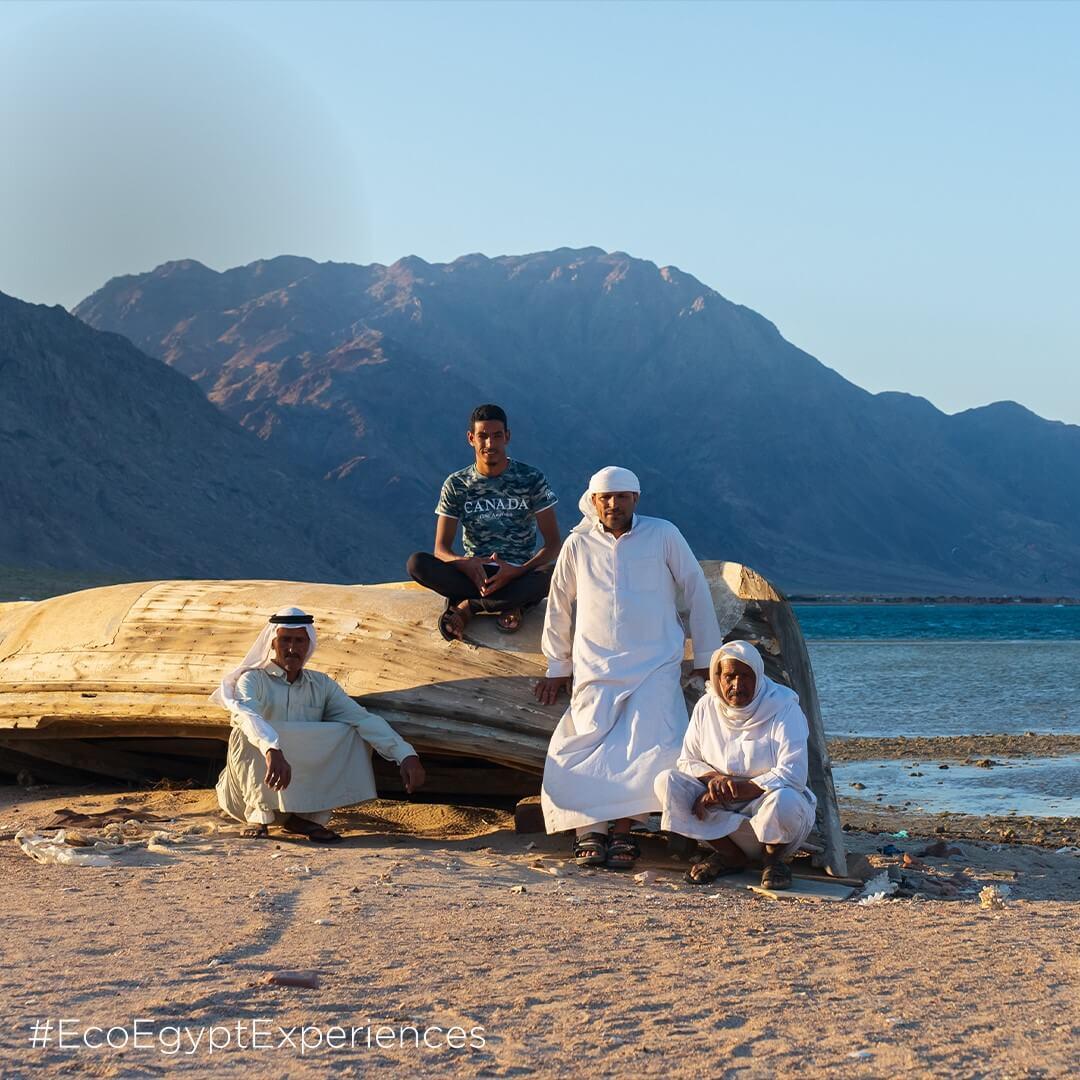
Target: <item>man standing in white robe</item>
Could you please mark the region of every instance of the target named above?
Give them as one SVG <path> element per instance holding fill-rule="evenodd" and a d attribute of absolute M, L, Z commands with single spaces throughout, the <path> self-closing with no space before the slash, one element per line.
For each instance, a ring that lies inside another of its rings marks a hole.
<path fill-rule="evenodd" d="M 609 466 L 594 475 L 579 504 L 585 517 L 565 542 L 557 562 L 549 594 L 541 648 L 548 661 L 547 675 L 536 686 L 536 696 L 542 704 L 552 704 L 573 679 L 570 703 L 551 738 L 544 773 L 541 801 L 548 833 L 576 829 L 575 856 L 579 864 L 631 868 L 640 852 L 630 835 L 631 823 L 661 809 L 653 785 L 659 773 L 674 766 L 689 719 L 680 680 L 686 638 L 678 611 L 688 612 L 695 671 L 705 674 L 710 656 L 722 641 L 715 611 L 702 569 L 678 529 L 668 521 L 635 514 L 641 487 L 634 472 Z"/>
<path fill-rule="evenodd" d="M 333 810 L 377 797 L 371 760 L 371 748 L 399 764 L 405 789 L 409 794 L 424 784 L 425 774 L 415 750 L 380 717 L 359 706 L 330 676 L 304 667 L 318 644 L 312 616 L 290 606 L 273 615 L 240 666 L 227 675 L 210 699 L 229 710 L 232 724 L 226 765 L 216 787 L 220 807 L 231 817 L 251 824 L 241 835 L 264 839 L 271 823 L 320 843 L 335 843 L 343 838 L 327 827 Z"/>

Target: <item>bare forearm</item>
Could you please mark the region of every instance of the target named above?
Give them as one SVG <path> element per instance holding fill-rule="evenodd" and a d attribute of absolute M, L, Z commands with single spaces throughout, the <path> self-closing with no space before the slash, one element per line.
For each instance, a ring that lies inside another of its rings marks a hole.
<path fill-rule="evenodd" d="M 550 542 L 546 542 L 542 548 L 529 561 L 525 566 L 531 570 L 545 567 L 552 564 L 557 560 L 562 544 L 561 539 Z"/>
<path fill-rule="evenodd" d="M 558 555 L 560 544 L 546 545 L 525 563 L 521 565 L 520 570 L 522 574 L 546 567 L 555 561 Z"/>

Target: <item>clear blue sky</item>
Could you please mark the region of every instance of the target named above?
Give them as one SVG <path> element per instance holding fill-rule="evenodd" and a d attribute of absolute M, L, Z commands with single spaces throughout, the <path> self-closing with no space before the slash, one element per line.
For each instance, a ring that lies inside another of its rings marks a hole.
<path fill-rule="evenodd" d="M 863 387 L 917 392 L 949 412 L 999 399 L 1016 399 L 1045 416 L 1080 423 L 1080 5 L 1073 3 L 458 4 L 352 4 L 0 3 L 0 290 L 26 299 L 70 306 L 110 278 L 189 256 L 220 269 L 284 252 L 351 262 L 390 262 L 409 253 L 437 262 L 478 250 L 489 255 L 593 244 L 676 266 L 775 321 L 784 335 Z"/>

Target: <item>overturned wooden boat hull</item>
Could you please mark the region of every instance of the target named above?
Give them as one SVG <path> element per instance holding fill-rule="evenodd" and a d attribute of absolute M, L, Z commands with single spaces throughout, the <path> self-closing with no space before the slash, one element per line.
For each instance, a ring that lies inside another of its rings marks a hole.
<path fill-rule="evenodd" d="M 546 667 L 539 646 L 543 608 L 530 612 L 517 635 L 500 635 L 489 618 L 473 619 L 467 643 L 445 643 L 433 628 L 443 601 L 411 583 L 353 586 L 264 581 L 169 581 L 109 586 L 31 603 L 0 605 L 0 764 L 9 774 L 29 760 L 126 779 L 139 779 L 153 763 L 167 776 L 170 755 L 198 756 L 228 735 L 228 715 L 207 700 L 225 670 L 240 660 L 271 612 L 292 603 L 315 615 L 320 643 L 312 666 L 333 675 L 357 701 L 383 716 L 422 753 L 480 759 L 527 773 L 541 773 L 548 741 L 563 708 L 537 705 L 531 688 Z M 797 690 L 810 724 L 811 785 L 818 798 L 818 834 L 825 850 L 820 862 L 835 873 L 845 873 L 842 837 L 813 674 L 797 620 L 785 599 L 754 571 L 734 563 L 704 562 L 705 571 L 725 639 L 742 638 L 756 642 L 771 677 Z"/>

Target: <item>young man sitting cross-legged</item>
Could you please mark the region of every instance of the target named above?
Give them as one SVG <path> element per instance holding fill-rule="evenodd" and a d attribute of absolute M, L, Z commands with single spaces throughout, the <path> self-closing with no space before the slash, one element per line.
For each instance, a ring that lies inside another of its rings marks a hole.
<path fill-rule="evenodd" d="M 497 614 L 499 629 L 509 634 L 519 629 L 524 611 L 546 597 L 551 582 L 551 566 L 558 554 L 561 541 L 555 511 L 556 498 L 541 471 L 507 456 L 510 434 L 505 413 L 498 405 L 486 404 L 473 409 L 467 438 L 476 455 L 472 465 L 450 475 L 443 484 L 438 505 L 434 553 L 417 552 L 407 560 L 408 574 L 420 584 L 447 598 L 447 606 L 438 622 L 440 633 L 448 640 L 462 640 L 468 619 L 478 610 Z M 463 557 L 452 550 L 459 521 L 462 529 Z M 536 552 L 537 527 L 544 545 Z"/>

